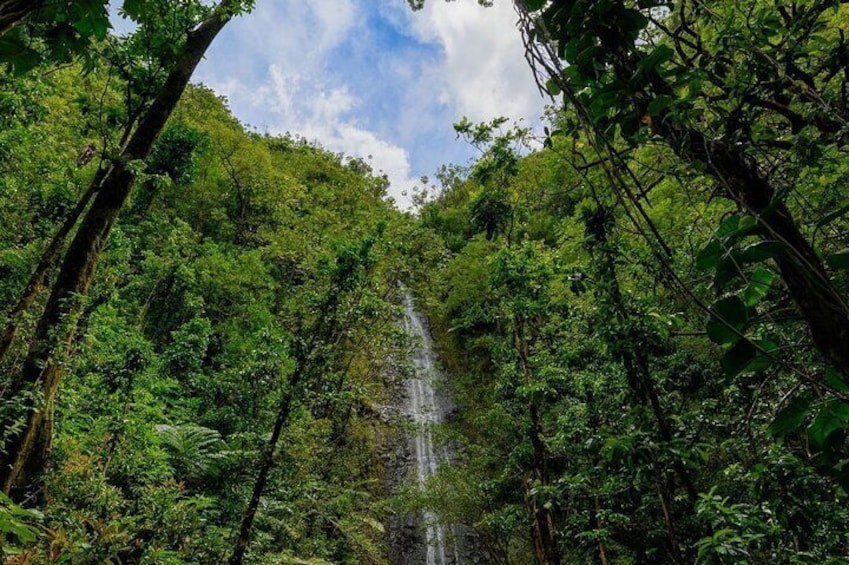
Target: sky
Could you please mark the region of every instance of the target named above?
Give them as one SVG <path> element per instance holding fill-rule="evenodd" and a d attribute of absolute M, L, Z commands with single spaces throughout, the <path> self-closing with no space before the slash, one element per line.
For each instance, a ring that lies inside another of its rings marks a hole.
<path fill-rule="evenodd" d="M 476 122 L 503 116 L 530 126 L 536 124 L 545 107 L 524 57 L 520 34 L 515 26 L 516 17 L 509 0 L 496 0 L 494 7 L 483 8 L 474 0 L 429 0 L 424 10 L 413 12 L 403 0 L 258 0 L 256 10 L 231 22 L 218 37 L 194 77 L 228 99 L 235 115 L 246 125 L 271 134 L 291 133 L 315 141 L 332 151 L 366 159 L 376 172 L 386 172 L 391 182 L 390 194 L 403 209 L 410 202 L 403 194 L 412 190 L 422 176 L 431 176 L 443 163 L 467 164 L 475 151 L 455 135 L 452 125 L 465 116 Z"/>

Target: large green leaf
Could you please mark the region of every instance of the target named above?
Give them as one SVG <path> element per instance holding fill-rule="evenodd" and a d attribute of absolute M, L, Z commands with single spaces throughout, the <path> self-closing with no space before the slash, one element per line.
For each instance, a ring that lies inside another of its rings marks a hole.
<path fill-rule="evenodd" d="M 768 369 L 772 362 L 772 359 L 767 353 L 775 349 L 775 345 L 769 342 L 762 340 L 752 341 L 743 339 L 739 341 L 731 348 L 727 351 L 720 361 L 720 364 L 727 376 L 732 377 L 742 373 L 756 373 Z"/>
<path fill-rule="evenodd" d="M 20 38 L 13 32 L 0 37 L 0 63 L 7 63 L 14 73 L 18 75 L 24 74 L 37 66 L 42 62 L 42 58 L 41 54 L 29 47 L 25 41 Z"/>
<path fill-rule="evenodd" d="M 799 396 L 778 412 L 769 427 L 770 434 L 777 439 L 781 439 L 798 428 L 803 422 L 810 412 L 812 403 L 811 398 L 804 396 Z"/>
<path fill-rule="evenodd" d="M 775 278 L 775 273 L 763 268 L 759 268 L 750 276 L 748 286 L 743 290 L 742 296 L 743 302 L 749 307 L 753 307 L 759 303 L 766 295 L 769 291 L 772 283 Z"/>
<path fill-rule="evenodd" d="M 831 254 L 826 257 L 826 261 L 829 266 L 830 267 L 835 270 L 842 270 L 849 269 L 849 250 L 843 250 L 843 251 Z"/>
<path fill-rule="evenodd" d="M 817 227 L 822 227 L 827 225 L 846 214 L 849 210 L 849 200 L 847 200 L 842 202 L 839 208 L 830 212 L 821 218 L 817 223 Z"/>
<path fill-rule="evenodd" d="M 764 240 L 749 245 L 743 249 L 740 255 L 741 261 L 745 263 L 755 263 L 778 257 L 786 249 L 782 242 L 770 240 Z"/>
<path fill-rule="evenodd" d="M 813 446 L 817 449 L 823 449 L 831 436 L 839 430 L 844 429 L 849 425 L 849 403 L 838 400 L 832 400 L 823 407 L 808 428 L 808 436 Z"/>
<path fill-rule="evenodd" d="M 706 271 L 714 268 L 718 265 L 722 252 L 722 245 L 719 239 L 714 238 L 704 247 L 699 252 L 696 257 L 696 266 L 699 270 Z"/>
<path fill-rule="evenodd" d="M 707 324 L 707 332 L 710 339 L 719 345 L 734 343 L 740 338 L 740 334 L 745 331 L 748 324 L 748 308 L 741 298 L 735 295 L 723 298 L 716 302 L 711 309 L 711 316 Z"/>

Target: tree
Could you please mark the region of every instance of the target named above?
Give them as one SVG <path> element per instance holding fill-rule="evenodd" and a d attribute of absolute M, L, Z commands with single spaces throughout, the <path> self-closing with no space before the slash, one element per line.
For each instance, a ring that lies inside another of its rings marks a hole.
<path fill-rule="evenodd" d="M 340 341 L 350 332 L 354 324 L 364 322 L 356 319 L 356 304 L 365 287 L 369 285 L 375 260 L 372 256 L 373 238 L 368 238 L 359 245 L 341 250 L 331 265 L 327 289 L 322 292 L 310 309 L 309 316 L 312 320 L 304 320 L 299 324 L 300 330 L 293 338 L 293 353 L 294 367 L 287 380 L 287 385 L 278 409 L 269 441 L 263 452 L 253 490 L 243 515 L 239 532 L 229 565 L 242 565 L 250 540 L 256 514 L 274 464 L 276 450 L 283 429 L 288 424 L 293 405 L 306 380 L 307 386 L 319 388 L 324 380 L 323 373 L 330 372 L 336 362 Z"/>
<path fill-rule="evenodd" d="M 528 424 L 527 432 L 532 448 L 531 469 L 525 483 L 525 496 L 530 516 L 531 540 L 537 565 L 559 565 L 561 560 L 557 537 L 557 526 L 552 501 L 547 499 L 552 480 L 550 469 L 551 461 L 542 413 L 546 386 L 539 374 L 543 370 L 533 358 L 540 347 L 540 337 L 552 307 L 548 303 L 548 290 L 553 273 L 546 257 L 531 243 L 525 243 L 516 249 L 508 247 L 501 250 L 493 259 L 493 284 L 503 296 L 502 302 L 507 318 L 517 383 L 515 395 L 526 401 Z"/>
<path fill-rule="evenodd" d="M 786 203 L 796 187 L 785 179 L 793 173 L 780 164 L 773 168 L 765 163 L 771 158 L 787 164 L 796 147 L 781 140 L 784 134 L 800 135 L 806 127 L 824 144 L 842 143 L 848 104 L 839 82 L 849 80 L 840 70 L 840 58 L 828 55 L 841 51 L 842 40 L 834 34 L 823 49 L 811 49 L 815 32 L 841 20 L 838 0 L 814 2 L 793 7 L 794 15 L 779 6 L 761 6 L 745 15 L 745 25 L 735 21 L 737 9 L 726 2 L 706 10 L 701 4 L 675 3 L 663 19 L 654 11 L 662 3 L 554 1 L 518 2 L 533 60 L 547 76 L 553 94 L 562 91 L 567 102 L 575 107 L 590 135 L 610 140 L 618 132 L 633 143 L 646 143 L 650 134 L 662 138 L 683 161 L 705 170 L 714 178 L 722 194 L 757 221 L 750 233 L 781 248 L 771 255 L 788 290 L 807 325 L 814 344 L 826 360 L 849 376 L 849 353 L 843 344 L 849 336 L 849 313 L 844 296 L 833 285 L 827 269 Z M 707 108 L 711 118 L 705 128 L 699 125 L 700 108 Z M 603 154 L 613 151 L 609 141 L 598 143 Z M 558 59 L 562 58 L 571 66 L 563 70 Z M 714 37 L 712 28 L 722 30 Z"/>
<path fill-rule="evenodd" d="M 592 261 L 594 278 L 600 313 L 598 328 L 603 335 L 614 358 L 621 361 L 624 366 L 629 387 L 638 404 L 647 405 L 653 417 L 657 432 L 653 432 L 667 450 L 674 450 L 675 433 L 668 414 L 663 405 L 651 368 L 649 352 L 650 344 L 659 340 L 651 331 L 650 325 L 639 319 L 639 314 L 635 315 L 622 293 L 616 266 L 617 250 L 609 232 L 614 223 L 612 210 L 601 203 L 596 195 L 596 208 L 584 211 L 588 250 Z M 689 557 L 687 549 L 680 546 L 674 518 L 678 513 L 669 511 L 677 497 L 673 489 L 670 493 L 658 487 L 658 493 L 665 516 L 669 542 L 668 553 L 670 563 L 681 563 Z M 688 504 L 687 512 L 692 515 L 698 499 L 698 492 L 684 461 L 675 453 L 671 467 L 686 495 Z M 670 483 L 665 476 L 661 476 L 658 484 Z M 670 473 L 663 468 L 661 475 Z"/>
<path fill-rule="evenodd" d="M 6 447 L 7 452 L 0 463 L 0 478 L 4 491 L 20 495 L 43 469 L 50 446 L 55 398 L 63 373 L 62 358 L 75 333 L 75 319 L 82 309 L 82 302 L 92 283 L 100 254 L 116 220 L 134 184 L 138 163 L 145 160 L 188 84 L 195 69 L 214 39 L 232 17 L 244 9 L 243 3 L 236 0 L 223 0 L 210 14 L 188 33 L 161 90 L 143 115 L 119 158 L 93 189 L 97 194 L 67 250 L 30 347 L 21 375 L 13 381 L 12 394 L 20 394 L 30 387 L 40 388 L 40 397 L 35 406 L 29 407 L 24 428 Z"/>
<path fill-rule="evenodd" d="M 21 74 L 30 71 L 45 61 L 58 62 L 67 62 L 78 56 L 90 57 L 93 43 L 105 40 L 110 25 L 107 2 L 103 0 L 2 0 L 0 4 L 0 62 L 8 64 L 14 72 Z"/>

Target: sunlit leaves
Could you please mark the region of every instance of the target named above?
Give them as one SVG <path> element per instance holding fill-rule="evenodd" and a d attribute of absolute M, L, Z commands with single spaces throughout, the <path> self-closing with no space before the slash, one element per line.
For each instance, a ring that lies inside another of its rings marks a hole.
<path fill-rule="evenodd" d="M 6 494 L 0 492 L 0 535 L 5 537 L 6 542 L 16 541 L 25 544 L 30 543 L 36 539 L 39 531 L 35 526 L 44 517 L 41 513 L 35 510 L 25 509 L 11 501 Z"/>

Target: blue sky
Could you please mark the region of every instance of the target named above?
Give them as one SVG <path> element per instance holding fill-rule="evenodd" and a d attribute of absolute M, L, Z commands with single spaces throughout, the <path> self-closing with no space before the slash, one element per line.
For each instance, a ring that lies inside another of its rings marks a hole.
<path fill-rule="evenodd" d="M 465 115 L 476 122 L 502 116 L 533 123 L 542 112 L 544 105 L 523 56 L 522 46 L 510 0 L 497 0 L 493 8 L 481 8 L 475 0 L 431 0 L 424 10 L 413 13 L 403 0 L 258 0 L 256 11 L 227 25 L 194 77 L 228 98 L 237 118 L 263 132 L 296 134 L 317 141 L 330 150 L 368 159 L 375 170 L 386 172 L 392 181 L 391 195 L 404 207 L 403 191 L 409 191 L 422 175 L 432 175 L 442 163 L 466 163 L 474 151 L 456 137 L 451 125 Z"/>

